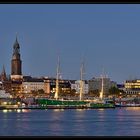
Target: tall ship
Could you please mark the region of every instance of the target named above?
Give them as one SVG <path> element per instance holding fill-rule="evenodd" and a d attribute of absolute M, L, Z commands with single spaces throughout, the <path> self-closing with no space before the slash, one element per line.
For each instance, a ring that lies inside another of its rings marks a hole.
<path fill-rule="evenodd" d="M 94 100 L 84 100 L 83 95 L 84 97 L 84 89 L 83 91 L 84 83 L 83 77 L 84 71 L 83 73 L 84 67 L 84 63 L 82 63 L 80 70 L 80 87 L 79 100 L 74 100 L 68 99 L 70 100 L 66 99 L 68 100 L 62 98 L 61 100 L 59 97 L 59 85 L 60 69 L 60 65 L 59 56 L 58 59 L 57 69 L 56 76 L 56 88 L 55 92 L 54 99 L 45 98 L 41 98 L 37 99 L 37 102 L 41 108 L 46 108 L 47 110 L 47 108 L 51 109 L 55 108 L 60 109 L 58 108 L 62 109 L 60 108 L 67 109 L 74 109 L 78 108 L 76 109 L 87 108 L 113 108 L 116 106 L 113 103 L 113 102 L 106 100 L 103 99 L 103 77 L 102 80 L 102 89 L 100 93 L 100 97 L 98 99 Z"/>

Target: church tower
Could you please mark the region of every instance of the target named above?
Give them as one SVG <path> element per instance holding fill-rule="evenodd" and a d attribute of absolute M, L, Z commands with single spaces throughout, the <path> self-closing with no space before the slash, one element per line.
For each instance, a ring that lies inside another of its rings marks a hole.
<path fill-rule="evenodd" d="M 11 63 L 11 80 L 14 81 L 21 81 L 23 77 L 22 74 L 22 62 L 20 58 L 20 47 L 16 36 L 16 40 L 13 46 L 13 53 Z"/>
<path fill-rule="evenodd" d="M 4 65 L 3 64 L 2 74 L 1 72 L 0 79 L 2 82 L 7 80 L 5 69 Z"/>

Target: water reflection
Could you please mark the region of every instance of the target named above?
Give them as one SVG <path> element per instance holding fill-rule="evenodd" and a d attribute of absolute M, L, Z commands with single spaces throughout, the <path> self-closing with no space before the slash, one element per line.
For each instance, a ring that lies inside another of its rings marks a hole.
<path fill-rule="evenodd" d="M 0 120 L 1 124 L 0 131 L 0 135 L 9 135 L 13 136 L 15 135 L 19 136 L 24 135 L 37 136 L 128 136 L 135 136 L 140 134 L 140 122 L 139 120 L 140 116 L 140 112 L 136 109 L 138 108 L 124 108 L 120 109 L 93 109 L 87 110 L 63 109 L 65 110 L 59 109 L 55 110 L 51 109 L 45 110 L 24 110 L 22 109 L 19 114 L 16 110 L 9 111 L 6 112 L 0 111 Z"/>
<path fill-rule="evenodd" d="M 82 112 L 86 110 L 87 109 L 76 109 L 76 111 L 81 111 Z"/>
<path fill-rule="evenodd" d="M 1 111 L 3 111 L 3 113 L 7 113 L 8 111 L 9 110 L 5 109 Z"/>
<path fill-rule="evenodd" d="M 64 111 L 64 109 L 53 109 L 54 112 L 57 112 Z"/>
<path fill-rule="evenodd" d="M 140 111 L 140 107 L 127 107 L 126 110 L 136 111 Z"/>

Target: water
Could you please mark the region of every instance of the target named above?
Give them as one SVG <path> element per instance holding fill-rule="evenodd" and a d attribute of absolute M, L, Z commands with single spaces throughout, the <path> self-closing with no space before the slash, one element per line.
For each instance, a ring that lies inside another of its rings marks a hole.
<path fill-rule="evenodd" d="M 140 107 L 128 107 L 130 108 L 126 108 L 104 109 L 97 109 L 81 110 L 71 109 L 63 110 L 57 109 L 51 110 L 31 110 L 15 111 L 6 112 L 1 110 L 0 113 L 0 136 L 139 136 L 140 134 Z"/>

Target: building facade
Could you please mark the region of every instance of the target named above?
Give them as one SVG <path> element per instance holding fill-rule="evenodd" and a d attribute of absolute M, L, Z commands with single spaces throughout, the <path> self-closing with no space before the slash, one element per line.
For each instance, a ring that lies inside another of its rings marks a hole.
<path fill-rule="evenodd" d="M 97 78 L 99 77 L 96 78 L 94 77 L 90 80 L 89 80 L 88 84 L 89 82 L 89 91 L 91 91 L 98 90 L 100 93 L 102 86 L 102 78 L 101 77 Z M 104 97 L 105 97 L 109 95 L 109 89 L 114 86 L 117 87 L 117 83 L 113 81 L 110 80 L 110 78 L 104 77 L 103 78 L 103 83 Z"/>
<path fill-rule="evenodd" d="M 22 87 L 23 87 L 23 91 L 21 92 L 26 93 L 30 93 L 34 91 L 43 90 L 45 93 L 45 87 L 43 78 L 37 78 L 29 76 L 23 76 Z"/>
<path fill-rule="evenodd" d="M 131 95 L 140 95 L 140 79 L 136 79 L 134 80 L 126 80 L 124 84 L 126 94 Z"/>
<path fill-rule="evenodd" d="M 73 80 L 71 83 L 71 89 L 75 89 L 76 93 L 78 93 L 79 95 L 80 91 L 80 87 L 81 89 L 80 84 L 80 80 Z M 83 84 L 83 94 L 88 94 L 89 89 L 88 82 L 85 80 L 81 81 L 83 82 L 82 86 Z"/>
<path fill-rule="evenodd" d="M 45 85 L 45 90 L 47 94 L 54 93 L 56 92 L 56 78 L 46 78 L 44 79 Z M 59 88 L 59 93 L 66 93 L 64 94 L 70 93 L 71 89 L 70 81 L 68 80 L 63 79 L 59 79 L 59 84 L 58 82 Z"/>

